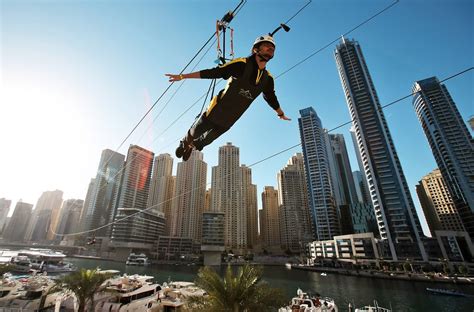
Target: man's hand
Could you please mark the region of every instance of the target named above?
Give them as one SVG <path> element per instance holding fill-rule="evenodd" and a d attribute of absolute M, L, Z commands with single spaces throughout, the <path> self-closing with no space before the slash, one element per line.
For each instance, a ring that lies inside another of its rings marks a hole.
<path fill-rule="evenodd" d="M 276 110 L 278 118 L 282 120 L 286 120 L 290 121 L 291 119 L 287 117 L 281 108 L 279 108 Z"/>
<path fill-rule="evenodd" d="M 182 74 L 177 75 L 175 74 L 165 74 L 165 76 L 169 77 L 169 82 L 175 82 L 183 80 L 184 78 Z"/>

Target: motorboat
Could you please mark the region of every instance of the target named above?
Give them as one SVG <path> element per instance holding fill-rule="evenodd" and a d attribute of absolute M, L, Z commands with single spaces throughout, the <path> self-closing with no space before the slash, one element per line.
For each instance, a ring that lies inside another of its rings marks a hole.
<path fill-rule="evenodd" d="M 318 294 L 314 295 L 310 295 L 304 292 L 300 288 L 297 291 L 297 296 L 292 298 L 290 305 L 285 307 L 281 307 L 277 312 L 290 312 L 294 311 L 311 312 L 338 312 L 338 309 L 333 299 L 326 297 L 322 297 Z"/>
<path fill-rule="evenodd" d="M 147 256 L 144 254 L 143 253 L 139 254 L 131 253 L 127 259 L 126 264 L 126 265 L 145 266 L 149 265 L 150 263 L 150 262 Z"/>
<path fill-rule="evenodd" d="M 374 305 L 372 306 L 370 305 L 355 309 L 355 312 L 392 312 L 392 309 L 384 308 L 379 306 L 377 302 L 377 301 L 374 300 Z"/>
<path fill-rule="evenodd" d="M 470 296 L 470 295 L 460 292 L 456 290 L 445 289 L 433 288 L 426 288 L 426 290 L 432 293 L 437 294 L 443 295 L 458 296 L 467 297 L 465 296 Z"/>

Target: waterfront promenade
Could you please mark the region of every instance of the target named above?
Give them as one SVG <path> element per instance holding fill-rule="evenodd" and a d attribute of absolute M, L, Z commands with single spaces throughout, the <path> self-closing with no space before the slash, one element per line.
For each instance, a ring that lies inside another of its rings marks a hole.
<path fill-rule="evenodd" d="M 318 266 L 291 265 L 293 270 L 298 270 L 337 274 L 345 275 L 368 278 L 386 279 L 393 280 L 417 281 L 422 282 L 465 284 L 469 284 L 474 285 L 474 277 L 451 275 L 446 275 L 439 273 L 420 273 L 414 272 L 410 273 L 398 271 L 359 270 L 351 270 L 344 268 L 316 267 Z"/>

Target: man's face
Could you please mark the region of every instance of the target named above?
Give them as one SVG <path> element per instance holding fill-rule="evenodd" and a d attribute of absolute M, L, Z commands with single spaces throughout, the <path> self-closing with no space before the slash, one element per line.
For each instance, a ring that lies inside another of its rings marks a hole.
<path fill-rule="evenodd" d="M 259 45 L 258 49 L 259 53 L 266 58 L 269 59 L 273 58 L 275 49 L 275 47 L 272 43 L 268 42 L 263 42 Z"/>

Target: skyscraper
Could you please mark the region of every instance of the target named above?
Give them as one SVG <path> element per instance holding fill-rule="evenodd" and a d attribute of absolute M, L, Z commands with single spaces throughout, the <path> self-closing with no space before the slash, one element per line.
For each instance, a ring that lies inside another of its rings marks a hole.
<path fill-rule="evenodd" d="M 368 184 L 372 203 L 374 207 L 381 238 L 385 244 L 382 254 L 395 260 L 408 258 L 427 259 L 421 239 L 422 233 L 421 227 L 398 156 L 396 151 L 372 80 L 360 46 L 356 41 L 343 39 L 335 51 L 335 57 L 342 85 L 353 122 L 357 143 L 364 171 Z"/>
<path fill-rule="evenodd" d="M 164 235 L 164 216 L 153 211 L 145 211 L 147 202 L 152 170 L 154 153 L 136 145 L 130 145 L 128 152 L 118 197 L 118 205 L 114 205 L 116 211 L 113 219 L 115 223 L 112 226 L 111 242 L 113 247 L 122 248 L 122 252 L 129 248 L 145 249 L 152 248 L 154 242 L 158 239 L 158 235 Z"/>
<path fill-rule="evenodd" d="M 172 228 L 172 235 L 177 237 L 190 238 L 196 241 L 201 241 L 202 231 L 202 213 L 204 212 L 206 187 L 207 181 L 207 165 L 204 161 L 202 152 L 195 150 L 187 161 L 178 163 L 176 182 L 176 189 L 171 209 L 173 221 Z"/>
<path fill-rule="evenodd" d="M 37 202 L 28 226 L 25 237 L 26 240 L 38 241 L 53 240 L 57 237 L 55 233 L 60 220 L 60 212 L 63 201 L 63 192 L 59 190 L 54 191 L 49 191 L 43 192 Z"/>
<path fill-rule="evenodd" d="M 329 142 L 328 151 L 328 158 L 330 165 L 330 169 L 332 184 L 336 202 L 337 205 L 348 205 L 357 203 L 358 200 L 348 154 L 343 134 L 328 134 L 327 138 Z"/>
<path fill-rule="evenodd" d="M 282 250 L 297 253 L 302 252 L 306 243 L 314 240 L 314 237 L 310 212 L 308 198 L 308 193 L 306 183 L 303 156 L 300 152 L 290 158 L 286 166 L 277 173 L 278 187 L 278 192 L 280 207 L 279 211 L 280 219 L 280 238 Z"/>
<path fill-rule="evenodd" d="M 127 156 L 123 177 L 121 182 L 119 199 L 117 207 L 120 208 L 134 208 L 142 210 L 146 208 L 150 183 L 151 177 L 154 153 L 136 145 L 130 145 Z"/>
<path fill-rule="evenodd" d="M 80 214 L 82 210 L 84 204 L 84 200 L 76 199 L 69 199 L 64 201 L 61 209 L 60 220 L 57 227 L 58 239 L 61 240 L 64 238 L 64 234 L 68 234 L 77 232 L 78 230 Z"/>
<path fill-rule="evenodd" d="M 115 209 L 114 205 L 116 204 L 122 170 L 124 164 L 125 156 L 121 154 L 108 149 L 102 151 L 101 157 L 95 180 L 91 201 L 85 216 L 86 229 L 88 230 L 99 229 L 93 233 L 96 236 L 110 236 L 110 227 L 99 228 L 111 222 L 115 214 Z"/>
<path fill-rule="evenodd" d="M 11 202 L 11 200 L 8 200 L 4 198 L 0 198 L 0 233 L 2 232 L 6 224 L 6 222 L 10 208 Z"/>
<path fill-rule="evenodd" d="M 416 187 L 416 190 L 430 230 L 432 237 L 435 237 L 435 231 L 439 230 L 448 231 L 465 231 L 463 224 L 449 192 L 448 188 L 443 178 L 439 169 L 435 169 L 430 173 L 422 178 L 422 179 Z"/>
<path fill-rule="evenodd" d="M 313 225 L 317 240 L 327 240 L 331 239 L 336 235 L 340 235 L 340 222 L 337 209 L 337 205 L 331 183 L 330 165 L 328 154 L 328 143 L 326 138 L 327 134 L 325 129 L 323 129 L 321 121 L 312 107 L 308 107 L 299 111 L 301 116 L 298 120 L 300 132 L 300 138 L 302 143 L 304 162 L 304 166 L 306 173 L 307 190 L 309 195 L 309 202 Z"/>
<path fill-rule="evenodd" d="M 262 199 L 262 206 L 260 224 L 260 231 L 262 242 L 262 247 L 268 251 L 272 250 L 277 251 L 281 248 L 280 233 L 280 216 L 279 212 L 278 191 L 272 186 L 265 186 L 263 191 L 261 195 Z"/>
<path fill-rule="evenodd" d="M 438 166 L 449 190 L 452 198 L 466 230 L 470 236 L 474 238 L 474 141 L 445 85 L 441 84 L 435 76 L 415 82 L 413 89 L 414 93 L 413 102 L 415 110 L 429 143 Z"/>
<path fill-rule="evenodd" d="M 161 154 L 157 156 L 156 155 L 154 164 L 147 207 L 153 210 L 163 212 L 166 220 L 165 233 L 166 236 L 170 236 L 171 230 L 172 216 L 171 212 L 172 202 L 175 191 L 175 185 L 176 177 L 172 176 L 173 163 L 173 159 L 170 154 Z"/>
<path fill-rule="evenodd" d="M 29 223 L 31 217 L 33 205 L 28 203 L 21 202 L 21 200 L 16 204 L 15 209 L 9 222 L 3 234 L 3 238 L 7 241 L 14 242 L 24 242 L 25 232 Z"/>
<path fill-rule="evenodd" d="M 244 205 L 245 210 L 246 208 L 247 222 L 247 248 L 252 249 L 256 246 L 258 238 L 258 214 L 257 193 L 257 189 L 256 185 L 252 184 L 252 174 L 251 169 L 244 165 L 241 166 L 242 174 L 242 190 Z"/>
<path fill-rule="evenodd" d="M 219 212 L 223 212 L 225 216 L 224 229 L 225 227 L 225 235 L 224 239 L 226 248 L 233 251 L 234 253 L 243 254 L 247 248 L 247 211 L 244 202 L 242 185 L 242 170 L 240 166 L 239 148 L 228 143 L 219 148 L 218 165 L 212 168 L 211 207 L 211 211 Z"/>

